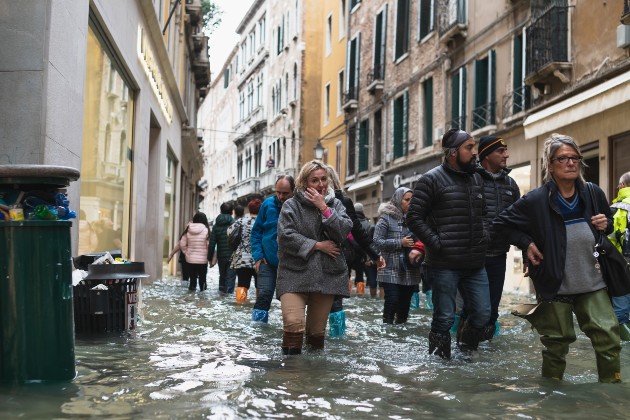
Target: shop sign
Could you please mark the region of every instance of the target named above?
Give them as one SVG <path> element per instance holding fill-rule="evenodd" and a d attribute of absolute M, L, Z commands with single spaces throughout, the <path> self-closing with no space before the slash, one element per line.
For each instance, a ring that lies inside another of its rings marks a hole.
<path fill-rule="evenodd" d="M 384 175 L 383 180 L 383 200 L 388 200 L 393 194 L 396 189 L 400 187 L 414 188 L 416 182 L 422 177 L 424 173 L 441 164 L 441 156 L 436 156 L 416 163 L 394 169 L 389 173 Z"/>
<path fill-rule="evenodd" d="M 136 326 L 138 295 L 137 290 L 132 292 L 126 292 L 126 331 L 134 330 Z"/>
<path fill-rule="evenodd" d="M 148 39 L 146 38 L 144 29 L 139 25 L 138 33 L 137 53 L 150 82 L 153 91 L 160 105 L 162 111 L 168 123 L 170 124 L 172 120 L 172 111 L 171 102 L 168 94 L 166 85 L 160 71 L 155 55 Z"/>

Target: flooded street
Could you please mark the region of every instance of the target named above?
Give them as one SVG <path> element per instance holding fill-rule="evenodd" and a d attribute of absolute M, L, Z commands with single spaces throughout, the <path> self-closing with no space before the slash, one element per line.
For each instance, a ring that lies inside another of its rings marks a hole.
<path fill-rule="evenodd" d="M 453 360 L 445 362 L 426 354 L 430 312 L 424 308 L 412 310 L 410 322 L 402 326 L 383 325 L 381 320 L 382 300 L 356 296 L 346 300 L 348 335 L 342 339 L 327 339 L 325 352 L 286 357 L 281 354 L 282 325 L 279 302 L 274 300 L 268 326 L 250 322 L 253 290 L 248 305 L 235 305 L 234 296 L 223 297 L 218 294 L 217 270 L 212 268 L 207 292 L 193 293 L 180 286 L 177 278 L 166 278 L 143 288 L 143 318 L 135 337 L 121 338 L 78 339 L 76 343 L 77 377 L 73 382 L 0 388 L 0 417 L 5 418 L 170 418 L 336 418 L 340 419 L 493 418 L 627 418 L 630 405 L 630 349 L 626 343 L 622 351 L 622 374 L 625 384 L 598 384 L 594 356 L 589 340 L 581 333 L 571 349 L 564 383 L 540 379 L 541 344 L 524 320 L 508 315 L 511 305 L 529 300 L 524 296 L 505 296 L 501 314 L 501 335 L 489 343 L 483 343 L 472 361 L 455 351 Z"/>

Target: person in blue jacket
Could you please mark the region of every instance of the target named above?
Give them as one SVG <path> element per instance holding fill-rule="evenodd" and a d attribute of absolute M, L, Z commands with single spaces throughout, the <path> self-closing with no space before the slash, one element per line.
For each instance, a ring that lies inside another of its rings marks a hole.
<path fill-rule="evenodd" d="M 295 181 L 291 175 L 280 175 L 275 184 L 276 195 L 264 200 L 252 229 L 250 237 L 250 242 L 257 275 L 257 286 L 258 292 L 252 313 L 252 320 L 268 323 L 268 314 L 275 291 L 277 274 L 278 261 L 277 227 L 280 211 L 284 202 L 293 196 Z"/>

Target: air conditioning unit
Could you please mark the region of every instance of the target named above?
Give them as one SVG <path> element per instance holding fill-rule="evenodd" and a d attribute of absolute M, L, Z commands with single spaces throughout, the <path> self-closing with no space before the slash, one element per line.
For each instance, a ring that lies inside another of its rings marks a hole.
<path fill-rule="evenodd" d="M 443 128 L 441 127 L 436 127 L 435 129 L 435 133 L 433 142 L 436 143 L 437 143 L 442 140 L 441 139 L 443 135 Z"/>
<path fill-rule="evenodd" d="M 630 47 L 630 25 L 622 25 L 624 24 L 617 26 L 617 47 L 620 48 L 626 48 Z"/>

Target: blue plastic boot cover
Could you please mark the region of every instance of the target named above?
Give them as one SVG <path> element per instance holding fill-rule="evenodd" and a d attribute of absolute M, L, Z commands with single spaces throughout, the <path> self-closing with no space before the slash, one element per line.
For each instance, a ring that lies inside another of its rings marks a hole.
<path fill-rule="evenodd" d="M 262 322 L 264 323 L 268 323 L 268 311 L 259 309 L 253 309 L 252 314 L 252 321 Z"/>
<path fill-rule="evenodd" d="M 340 337 L 345 335 L 346 329 L 346 325 L 345 310 L 334 312 L 329 314 L 329 335 L 332 337 Z"/>
<path fill-rule="evenodd" d="M 419 307 L 419 294 L 418 292 L 414 292 L 412 295 L 410 303 L 410 308 L 413 309 L 418 309 Z"/>
<path fill-rule="evenodd" d="M 498 321 L 499 320 L 495 321 L 495 329 L 494 336 L 499 336 L 500 334 L 500 326 Z"/>
<path fill-rule="evenodd" d="M 455 314 L 454 317 L 454 321 L 450 330 L 450 331 L 452 334 L 456 334 L 457 332 L 458 325 L 460 320 L 460 316 L 459 314 Z"/>
<path fill-rule="evenodd" d="M 428 309 L 433 310 L 432 295 L 432 290 L 428 290 L 425 296 L 426 304 Z"/>

